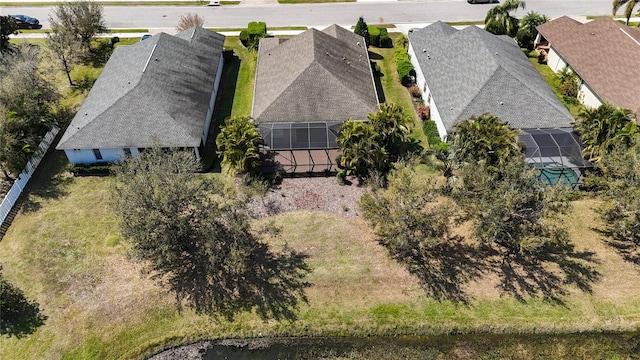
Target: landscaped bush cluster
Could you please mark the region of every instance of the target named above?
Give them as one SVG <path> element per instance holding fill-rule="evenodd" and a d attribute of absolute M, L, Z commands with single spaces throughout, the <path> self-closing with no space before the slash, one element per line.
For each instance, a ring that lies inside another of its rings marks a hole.
<path fill-rule="evenodd" d="M 415 73 L 413 66 L 405 49 L 396 49 L 394 52 L 394 60 L 396 64 L 397 70 L 401 83 L 406 86 L 410 85 L 412 81 L 411 77 Z"/>
<path fill-rule="evenodd" d="M 112 168 L 110 164 L 90 165 L 82 165 L 79 164 L 71 166 L 70 171 L 76 176 L 106 176 L 111 174 L 111 170 Z"/>
<path fill-rule="evenodd" d="M 567 68 L 565 68 L 559 73 L 560 83 L 558 86 L 558 90 L 562 96 L 565 102 L 571 104 L 575 104 L 579 101 L 577 99 L 578 93 L 579 79 L 575 73 Z"/>
<path fill-rule="evenodd" d="M 413 85 L 409 87 L 408 90 L 411 96 L 415 98 L 420 98 L 422 94 L 421 95 L 421 91 L 419 87 L 415 85 Z"/>
<path fill-rule="evenodd" d="M 267 37 L 267 28 L 265 22 L 257 22 L 249 22 L 246 30 L 241 30 L 239 37 L 240 40 L 244 46 L 250 49 L 257 49 L 259 42 L 261 38 Z"/>
<path fill-rule="evenodd" d="M 427 139 L 429 146 L 432 147 L 438 144 L 442 143 L 442 141 L 439 135 L 436 124 L 434 121 L 429 120 L 425 121 L 424 121 L 422 125 L 423 131 Z"/>
<path fill-rule="evenodd" d="M 422 121 L 429 120 L 430 118 L 430 107 L 427 105 L 422 104 L 418 104 L 417 108 L 416 110 L 419 117 Z"/>
<path fill-rule="evenodd" d="M 368 26 L 369 44 L 370 45 L 378 47 L 392 47 L 392 42 L 390 37 L 389 37 L 387 29 L 374 26 Z"/>

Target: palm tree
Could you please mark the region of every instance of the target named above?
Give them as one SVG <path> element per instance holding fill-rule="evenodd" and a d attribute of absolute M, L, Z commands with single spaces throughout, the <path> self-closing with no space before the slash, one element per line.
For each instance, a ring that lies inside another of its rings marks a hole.
<path fill-rule="evenodd" d="M 374 170 L 379 171 L 383 173 L 387 171 L 389 166 L 389 161 L 387 152 L 381 144 L 380 137 L 369 123 L 365 122 L 350 120 L 342 124 L 337 140 L 341 154 L 338 158 L 338 164 L 342 167 L 346 169 L 349 174 L 354 174 L 361 180 L 368 178 Z"/>
<path fill-rule="evenodd" d="M 493 7 L 488 11 L 484 22 L 485 24 L 485 30 L 497 35 L 508 35 L 511 37 L 515 37 L 519 28 L 519 20 L 516 18 L 510 15 L 510 13 L 520 8 L 524 10 L 525 8 L 525 2 L 521 0 L 506 0 L 501 5 L 497 5 Z"/>
<path fill-rule="evenodd" d="M 533 49 L 533 43 L 537 34 L 537 30 L 536 27 L 549 21 L 550 20 L 546 15 L 542 15 L 534 11 L 530 11 L 521 19 L 519 29 L 516 36 L 519 46 L 531 50 Z"/>
<path fill-rule="evenodd" d="M 638 4 L 640 4 L 640 0 L 613 0 L 613 15 L 615 16 L 618 10 L 621 6 L 626 4 L 626 6 L 624 14 L 626 17 L 626 25 L 629 25 L 630 17 L 632 16 L 634 7 Z M 640 26 L 640 24 L 637 25 Z"/>
<path fill-rule="evenodd" d="M 491 114 L 486 113 L 479 116 L 474 116 L 456 124 L 452 138 L 453 146 L 457 149 L 456 156 L 459 162 L 474 161 L 485 160 L 488 166 L 495 167 L 504 165 L 510 157 L 521 155 L 521 145 L 518 139 L 519 130 L 513 128 L 506 122 Z"/>
<path fill-rule="evenodd" d="M 368 118 L 374 132 L 379 135 L 381 144 L 386 149 L 389 154 L 398 154 L 403 143 L 407 141 L 410 131 L 410 125 L 413 123 L 411 117 L 404 112 L 403 108 L 391 103 L 381 103 L 378 110 L 375 114 L 369 114 Z"/>
<path fill-rule="evenodd" d="M 260 162 L 259 146 L 262 141 L 262 136 L 249 117 L 237 117 L 235 118 L 227 118 L 216 139 L 216 143 L 218 150 L 218 154 L 223 156 L 222 163 L 230 166 L 230 170 L 253 174 L 258 169 Z"/>
<path fill-rule="evenodd" d="M 583 151 L 590 161 L 599 162 L 603 154 L 611 149 L 615 144 L 630 145 L 638 131 L 635 118 L 632 111 L 619 108 L 607 103 L 595 108 L 585 108 L 578 116 L 574 124 L 575 129 L 581 137 L 582 142 L 586 145 Z"/>

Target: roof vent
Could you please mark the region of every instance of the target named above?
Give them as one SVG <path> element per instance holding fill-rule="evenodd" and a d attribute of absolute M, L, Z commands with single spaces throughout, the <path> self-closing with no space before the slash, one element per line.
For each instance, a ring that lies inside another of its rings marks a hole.
<path fill-rule="evenodd" d="M 450 110 L 453 111 L 453 107 L 450 107 Z"/>
<path fill-rule="evenodd" d="M 498 55 L 498 52 L 495 52 L 495 55 Z"/>
<path fill-rule="evenodd" d="M 504 101 L 503 103 L 501 100 L 500 105 L 504 105 Z"/>
<path fill-rule="evenodd" d="M 361 43 L 359 42 L 355 43 L 358 44 L 356 45 L 361 47 Z"/>
<path fill-rule="evenodd" d="M 427 50 L 423 48 L 422 51 L 422 52 L 426 52 Z"/>

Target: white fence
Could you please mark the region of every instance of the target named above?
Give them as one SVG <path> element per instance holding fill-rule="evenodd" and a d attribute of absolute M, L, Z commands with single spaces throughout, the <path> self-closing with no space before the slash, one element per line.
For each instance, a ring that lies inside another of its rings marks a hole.
<path fill-rule="evenodd" d="M 4 198 L 0 206 L 0 225 L 2 225 L 25 187 L 30 179 L 33 173 L 44 156 L 59 131 L 58 127 L 55 127 L 47 133 L 39 145 L 31 160 L 27 164 L 25 168 L 15 181 L 11 188 Z"/>

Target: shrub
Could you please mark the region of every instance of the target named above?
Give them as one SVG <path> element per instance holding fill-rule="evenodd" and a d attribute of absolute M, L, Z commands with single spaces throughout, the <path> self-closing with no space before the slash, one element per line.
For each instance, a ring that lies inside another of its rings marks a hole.
<path fill-rule="evenodd" d="M 393 46 L 392 41 L 388 34 L 388 30 L 385 28 L 380 28 L 380 37 L 379 39 L 380 43 L 379 47 L 389 48 Z"/>
<path fill-rule="evenodd" d="M 381 31 L 380 33 L 380 28 L 373 26 L 368 26 L 369 40 L 369 44 L 373 46 L 379 47 L 380 45 L 380 37 Z"/>
<path fill-rule="evenodd" d="M 430 108 L 428 105 L 420 104 L 417 107 L 417 112 L 420 119 L 424 121 L 430 119 Z"/>
<path fill-rule="evenodd" d="M 354 29 L 354 33 L 359 35 L 363 37 L 365 40 L 367 47 L 369 44 L 369 37 L 368 26 L 362 16 L 360 16 L 357 23 L 356 24 Z"/>
<path fill-rule="evenodd" d="M 419 87 L 415 85 L 413 85 L 409 87 L 408 90 L 412 97 L 416 98 L 420 98 L 422 94 L 421 95 L 421 91 Z"/>
<path fill-rule="evenodd" d="M 394 59 L 396 63 L 397 70 L 400 80 L 403 85 L 408 86 L 412 82 L 411 77 L 414 73 L 414 69 L 412 64 L 405 49 L 396 49 L 394 52 Z"/>
<path fill-rule="evenodd" d="M 261 37 L 265 37 L 267 32 L 266 22 L 258 22 L 254 21 L 248 23 L 247 32 L 248 32 L 249 38 Z"/>
<path fill-rule="evenodd" d="M 423 122 L 422 128 L 424 133 L 427 138 L 427 141 L 430 147 L 432 147 L 438 144 L 442 143 L 442 141 L 439 135 L 436 124 L 434 121 L 428 120 Z"/>
<path fill-rule="evenodd" d="M 243 45 L 243 46 L 248 47 L 249 38 L 248 31 L 246 30 L 242 30 L 239 35 L 239 39 Z"/>

